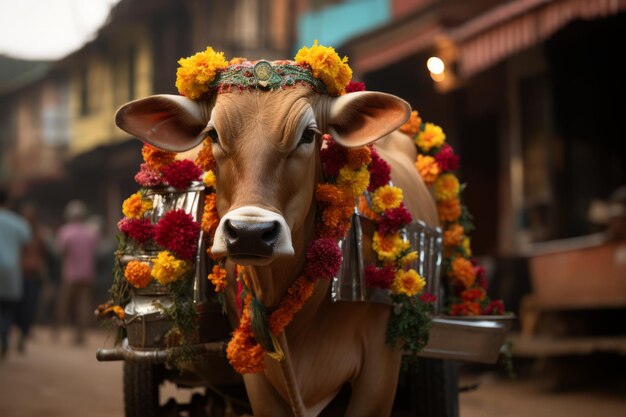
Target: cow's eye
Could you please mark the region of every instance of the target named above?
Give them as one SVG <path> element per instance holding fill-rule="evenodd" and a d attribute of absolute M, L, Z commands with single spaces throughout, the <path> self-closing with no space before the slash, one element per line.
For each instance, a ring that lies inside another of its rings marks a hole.
<path fill-rule="evenodd" d="M 298 144 L 298 146 L 304 144 L 312 143 L 315 139 L 315 137 L 316 131 L 310 128 L 307 128 L 303 133 Z"/>
<path fill-rule="evenodd" d="M 206 134 L 206 136 L 211 138 L 212 143 L 219 144 L 219 137 L 217 131 L 214 129 L 210 129 Z"/>

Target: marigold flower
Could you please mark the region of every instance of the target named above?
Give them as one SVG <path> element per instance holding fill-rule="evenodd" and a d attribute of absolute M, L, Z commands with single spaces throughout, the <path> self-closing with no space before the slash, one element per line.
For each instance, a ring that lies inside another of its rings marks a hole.
<path fill-rule="evenodd" d="M 435 159 L 431 156 L 425 156 L 421 154 L 418 154 L 417 159 L 415 165 L 417 169 L 424 181 L 426 185 L 432 185 L 439 176 L 440 170 L 438 165 Z"/>
<path fill-rule="evenodd" d="M 159 171 L 164 166 L 174 162 L 176 154 L 172 152 L 160 150 L 153 146 L 148 144 L 144 144 L 142 148 L 142 155 L 144 160 L 149 168 L 154 171 Z"/>
<path fill-rule="evenodd" d="M 316 201 L 321 202 L 327 203 L 331 205 L 345 205 L 347 201 L 345 194 L 342 188 L 332 184 L 318 184 L 316 188 Z"/>
<path fill-rule="evenodd" d="M 412 217 L 402 202 L 400 206 L 395 208 L 384 211 L 378 224 L 378 232 L 384 235 L 397 232 L 399 229 L 412 222 Z"/>
<path fill-rule="evenodd" d="M 366 85 L 362 82 L 350 81 L 346 87 L 345 88 L 345 93 L 357 92 L 366 90 Z"/>
<path fill-rule="evenodd" d="M 461 214 L 461 206 L 460 202 L 458 198 L 453 198 L 451 199 L 437 202 L 437 207 L 439 215 L 439 219 L 443 222 L 456 222 L 459 218 Z"/>
<path fill-rule="evenodd" d="M 437 201 L 441 201 L 448 200 L 455 198 L 459 195 L 460 187 L 459 181 L 455 175 L 451 173 L 447 173 L 442 175 L 435 181 L 434 186 L 435 197 Z"/>
<path fill-rule="evenodd" d="M 313 241 L 308 248 L 306 256 L 307 262 L 305 268 L 304 273 L 310 280 L 321 279 L 330 279 L 337 275 L 341 266 L 342 258 L 342 253 L 335 239 L 327 238 L 321 238 Z"/>
<path fill-rule="evenodd" d="M 470 238 L 468 237 L 464 237 L 461 242 L 461 248 L 463 249 L 465 256 L 469 257 L 472 256 L 472 252 L 470 244 Z"/>
<path fill-rule="evenodd" d="M 443 233 L 443 242 L 445 247 L 450 248 L 458 246 L 461 242 L 464 235 L 464 228 L 457 223 L 455 223 L 448 227 Z"/>
<path fill-rule="evenodd" d="M 212 151 L 212 141 L 209 139 L 205 139 L 201 148 L 195 160 L 195 162 L 199 167 L 205 171 L 210 171 L 215 169 L 216 163 Z"/>
<path fill-rule="evenodd" d="M 372 160 L 369 167 L 370 171 L 370 183 L 368 189 L 368 191 L 372 192 L 381 187 L 388 184 L 391 179 L 391 168 L 389 164 L 380 157 L 374 148 L 371 148 L 371 156 Z"/>
<path fill-rule="evenodd" d="M 486 297 L 486 292 L 484 288 L 478 287 L 479 288 L 474 288 L 463 290 L 460 295 L 460 298 L 464 301 L 468 301 L 479 302 L 483 301 Z"/>
<path fill-rule="evenodd" d="M 442 172 L 452 171 L 456 171 L 459 166 L 459 156 L 455 154 L 453 148 L 448 144 L 444 144 L 439 151 L 435 156 L 435 158 Z"/>
<path fill-rule="evenodd" d="M 351 168 L 357 170 L 361 169 L 364 166 L 366 166 L 372 161 L 370 148 L 366 146 L 363 147 L 348 149 L 347 156 L 347 165 Z"/>
<path fill-rule="evenodd" d="M 200 226 L 188 213 L 181 209 L 168 211 L 158 222 L 154 229 L 154 238 L 157 243 L 167 249 L 173 252 L 182 259 L 189 260 L 195 255 L 197 249 Z"/>
<path fill-rule="evenodd" d="M 141 186 L 146 187 L 152 187 L 160 185 L 162 182 L 162 178 L 160 173 L 150 168 L 145 162 L 140 165 L 140 169 L 138 173 L 134 177 L 135 181 Z"/>
<path fill-rule="evenodd" d="M 464 301 L 464 302 L 452 305 L 449 314 L 453 316 L 474 316 L 480 314 L 480 305 L 477 303 L 469 301 Z"/>
<path fill-rule="evenodd" d="M 401 270 L 397 272 L 391 285 L 392 294 L 398 295 L 403 294 L 411 297 L 420 293 L 423 289 L 426 283 L 424 279 L 413 269 L 409 269 L 408 271 Z"/>
<path fill-rule="evenodd" d="M 324 145 L 320 151 L 320 159 L 324 167 L 324 172 L 328 175 L 334 177 L 338 175 L 341 168 L 346 164 L 347 158 L 347 149 L 336 143 L 329 134 L 324 134 L 322 137 Z"/>
<path fill-rule="evenodd" d="M 136 260 L 131 260 L 126 266 L 124 270 L 124 276 L 128 282 L 136 288 L 145 288 L 152 280 L 150 264 Z"/>
<path fill-rule="evenodd" d="M 384 212 L 384 211 L 396 208 L 400 206 L 403 200 L 403 193 L 401 189 L 397 187 L 389 185 L 386 185 L 379 188 L 373 193 L 372 198 L 373 208 L 375 212 L 380 213 Z"/>
<path fill-rule="evenodd" d="M 392 282 L 393 282 L 395 275 L 395 271 L 393 267 L 388 265 L 381 268 L 379 268 L 373 265 L 367 265 L 364 272 L 364 277 L 365 285 L 370 288 L 374 288 L 389 289 Z"/>
<path fill-rule="evenodd" d="M 178 259 L 168 251 L 160 251 L 156 258 L 152 259 L 153 265 L 151 273 L 153 278 L 162 285 L 166 285 L 175 281 L 182 279 L 190 270 L 191 264 L 184 260 Z"/>
<path fill-rule="evenodd" d="M 226 270 L 218 265 L 214 265 L 211 272 L 207 277 L 211 282 L 214 286 L 216 292 L 220 292 L 226 288 L 227 284 L 226 278 L 227 274 Z"/>
<path fill-rule="evenodd" d="M 136 219 L 122 218 L 118 223 L 118 227 L 120 231 L 128 236 L 137 242 L 141 244 L 148 240 L 153 238 L 154 234 L 154 228 L 149 219 Z"/>
<path fill-rule="evenodd" d="M 211 188 L 215 189 L 216 187 L 216 178 L 214 172 L 211 170 L 207 172 L 206 173 L 203 178 L 203 182 L 206 188 Z"/>
<path fill-rule="evenodd" d="M 380 261 L 387 263 L 392 263 L 405 251 L 410 248 L 410 242 L 406 241 L 398 234 L 382 235 L 375 231 L 372 242 L 372 247 L 377 254 Z"/>
<path fill-rule="evenodd" d="M 492 300 L 483 311 L 483 314 L 490 315 L 501 315 L 505 313 L 505 307 L 503 301 L 499 299 L 500 300 Z"/>
<path fill-rule="evenodd" d="M 417 259 L 418 255 L 418 251 L 412 251 L 407 254 L 401 258 L 400 257 L 399 264 L 402 266 L 408 266 Z"/>
<path fill-rule="evenodd" d="M 337 180 L 337 184 L 343 187 L 348 187 L 351 191 L 354 197 L 361 195 L 367 190 L 370 179 L 370 174 L 365 166 L 358 170 L 355 170 L 349 167 L 342 167 L 339 172 L 339 176 Z"/>
<path fill-rule="evenodd" d="M 451 264 L 451 269 L 449 275 L 454 278 L 461 282 L 466 288 L 470 288 L 474 282 L 476 277 L 474 268 L 472 264 L 469 260 L 460 257 L 456 257 Z"/>
<path fill-rule="evenodd" d="M 210 88 L 210 84 L 215 78 L 218 71 L 228 66 L 228 63 L 224 57 L 223 52 L 215 52 L 210 46 L 205 51 L 197 53 L 189 58 L 182 58 L 177 62 L 180 66 L 177 70 L 175 84 L 180 94 L 194 100 L 199 98 L 209 92 Z"/>
<path fill-rule="evenodd" d="M 299 50 L 294 59 L 298 63 L 303 64 L 307 64 L 311 67 L 314 77 L 323 81 L 331 95 L 339 96 L 345 93 L 345 88 L 349 83 L 352 77 L 352 71 L 347 62 L 347 57 L 341 59 L 333 48 L 320 45 L 316 39 L 312 48 L 304 47 Z"/>
<path fill-rule="evenodd" d="M 418 112 L 415 110 L 413 110 L 408 121 L 403 125 L 401 126 L 399 130 L 404 133 L 412 137 L 413 137 L 421 130 L 422 120 L 419 116 Z"/>
<path fill-rule="evenodd" d="M 415 139 L 415 142 L 422 152 L 427 153 L 433 148 L 437 148 L 443 145 L 444 141 L 445 143 L 446 136 L 441 127 L 436 125 L 432 123 L 425 123 L 423 132 L 422 130 Z"/>
<path fill-rule="evenodd" d="M 122 211 L 124 215 L 128 218 L 135 219 L 141 219 L 147 211 L 152 209 L 152 200 L 143 199 L 141 192 L 137 192 L 125 200 L 122 205 Z"/>
<path fill-rule="evenodd" d="M 202 170 L 192 161 L 186 159 L 184 160 L 178 160 L 168 165 L 162 167 L 160 172 L 163 174 L 163 179 L 171 186 L 177 189 L 185 189 L 189 187 L 193 181 L 199 180 L 202 174 Z"/>
<path fill-rule="evenodd" d="M 215 201 L 217 196 L 213 193 L 205 195 L 205 203 L 201 221 L 201 228 L 211 239 L 214 235 L 220 220 L 217 210 Z"/>

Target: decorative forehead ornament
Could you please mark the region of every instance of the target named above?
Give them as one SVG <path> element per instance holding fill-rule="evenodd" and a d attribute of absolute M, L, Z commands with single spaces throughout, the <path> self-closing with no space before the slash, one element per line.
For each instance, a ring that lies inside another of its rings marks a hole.
<path fill-rule="evenodd" d="M 180 94 L 192 99 L 200 99 L 208 97 L 213 91 L 217 93 L 258 89 L 265 90 L 280 90 L 300 84 L 309 85 L 315 92 L 336 96 L 342 95 L 352 76 L 352 71 L 347 63 L 347 57 L 341 59 L 332 47 L 319 46 L 317 40 L 311 48 L 304 47 L 300 49 L 293 61 L 262 61 L 251 62 L 239 57 L 227 62 L 221 52 L 215 52 L 211 47 L 193 56 L 179 60 L 176 85 Z"/>

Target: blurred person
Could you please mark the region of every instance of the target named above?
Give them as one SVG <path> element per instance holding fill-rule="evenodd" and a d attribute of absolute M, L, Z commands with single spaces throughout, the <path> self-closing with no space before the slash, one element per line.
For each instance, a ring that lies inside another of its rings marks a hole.
<path fill-rule="evenodd" d="M 87 215 L 86 205 L 81 200 L 72 200 L 66 206 L 64 214 L 66 222 L 58 231 L 56 237 L 56 246 L 61 258 L 61 266 L 62 272 L 55 319 L 55 330 L 66 321 L 69 311 L 74 310 L 75 316 L 73 321 L 75 330 L 74 343 L 83 344 L 85 340 L 85 331 L 94 310 L 93 301 L 93 291 L 96 274 L 96 257 L 100 234 L 98 229 L 86 221 Z M 59 334 L 55 331 L 55 335 Z"/>
<path fill-rule="evenodd" d="M 39 302 L 39 297 L 41 289 L 48 278 L 49 268 L 49 263 L 51 252 L 51 231 L 39 221 L 36 208 L 33 204 L 27 203 L 21 207 L 20 213 L 28 223 L 31 229 L 32 238 L 25 246 L 22 253 L 23 297 L 18 307 L 16 315 L 16 322 L 21 332 L 18 344 L 18 351 L 24 352 L 26 342 L 29 337 L 31 327 L 33 323 Z"/>
<path fill-rule="evenodd" d="M 4 359 L 7 353 L 9 344 L 9 335 L 19 303 L 23 296 L 23 288 L 21 264 L 22 250 L 31 238 L 31 231 L 29 225 L 22 217 L 8 209 L 8 192 L 0 187 L 0 359 Z"/>

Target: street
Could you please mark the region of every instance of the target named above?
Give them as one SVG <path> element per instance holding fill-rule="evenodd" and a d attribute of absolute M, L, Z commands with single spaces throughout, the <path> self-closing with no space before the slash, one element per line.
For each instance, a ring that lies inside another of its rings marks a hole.
<path fill-rule="evenodd" d="M 99 363 L 95 358 L 95 352 L 100 347 L 109 347 L 113 345 L 113 335 L 102 330 L 91 330 L 86 345 L 79 347 L 72 345 L 69 331 L 62 332 L 58 340 L 53 340 L 49 327 L 37 327 L 25 354 L 18 354 L 13 348 L 4 362 L 0 362 L 0 416 L 5 417 L 120 417 L 124 415 L 122 388 L 122 362 Z M 545 378 L 527 378 L 509 379 L 493 372 L 463 373 L 462 385 L 480 384 L 478 389 L 462 393 L 460 399 L 460 417 L 621 417 L 626 415 L 626 386 L 622 385 L 609 389 L 594 385 L 556 392 L 545 387 Z M 191 390 L 180 390 L 170 384 L 161 387 L 162 403 L 173 397 L 180 402 L 189 401 Z"/>

